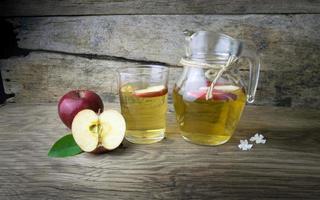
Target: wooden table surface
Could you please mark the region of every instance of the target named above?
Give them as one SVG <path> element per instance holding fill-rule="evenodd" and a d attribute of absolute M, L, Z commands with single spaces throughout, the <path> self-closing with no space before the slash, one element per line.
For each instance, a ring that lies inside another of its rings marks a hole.
<path fill-rule="evenodd" d="M 320 112 L 312 110 L 301 110 L 286 108 L 264 107 L 247 107 L 234 137 L 226 144 L 215 147 L 200 146 L 191 144 L 183 140 L 178 133 L 174 118 L 174 113 L 169 112 L 168 119 L 167 138 L 159 143 L 148 145 L 136 145 L 124 141 L 124 146 L 108 154 L 94 155 L 86 153 L 71 158 L 50 158 L 46 156 L 50 147 L 54 142 L 68 131 L 60 121 L 57 114 L 56 104 L 27 105 L 9 104 L 0 108 L 0 199 L 154 199 L 272 199 L 276 198 L 285 199 L 320 199 Z M 250 138 L 256 132 L 262 133 L 268 139 L 265 145 L 255 145 L 251 151 L 240 151 L 237 146 L 240 139 Z M 106 107 L 119 109 L 117 104 L 106 104 Z"/>

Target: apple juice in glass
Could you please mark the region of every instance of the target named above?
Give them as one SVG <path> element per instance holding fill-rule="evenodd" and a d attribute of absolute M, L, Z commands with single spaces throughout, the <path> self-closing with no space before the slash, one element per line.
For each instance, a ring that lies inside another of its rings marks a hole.
<path fill-rule="evenodd" d="M 129 142 L 140 144 L 151 144 L 162 140 L 165 136 L 168 88 L 167 90 L 167 86 L 168 70 L 165 66 L 151 65 L 145 65 L 141 66 L 119 69 L 120 85 L 119 91 L 120 97 L 121 112 L 125 119 L 127 128 L 125 137 Z"/>

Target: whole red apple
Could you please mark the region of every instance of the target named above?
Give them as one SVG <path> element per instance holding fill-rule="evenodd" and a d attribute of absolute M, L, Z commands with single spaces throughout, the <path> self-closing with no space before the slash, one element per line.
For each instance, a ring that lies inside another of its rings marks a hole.
<path fill-rule="evenodd" d="M 77 113 L 81 111 L 81 110 L 88 109 L 92 110 L 97 113 L 100 112 L 102 113 L 104 108 L 103 103 L 101 99 L 95 92 L 87 90 L 76 90 L 66 93 L 60 100 L 58 106 L 58 111 L 60 118 L 65 125 L 69 128 L 71 128 L 72 122 Z"/>

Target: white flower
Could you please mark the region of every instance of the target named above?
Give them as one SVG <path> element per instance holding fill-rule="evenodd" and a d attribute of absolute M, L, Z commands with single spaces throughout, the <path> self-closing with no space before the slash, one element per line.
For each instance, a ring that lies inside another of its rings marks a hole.
<path fill-rule="evenodd" d="M 262 134 L 257 133 L 252 137 L 250 139 L 251 142 L 255 142 L 257 144 L 265 144 L 266 142 L 266 140 Z"/>
<path fill-rule="evenodd" d="M 240 144 L 238 146 L 240 149 L 246 151 L 251 149 L 253 145 L 254 144 L 250 144 L 249 145 L 248 140 L 240 140 Z"/>

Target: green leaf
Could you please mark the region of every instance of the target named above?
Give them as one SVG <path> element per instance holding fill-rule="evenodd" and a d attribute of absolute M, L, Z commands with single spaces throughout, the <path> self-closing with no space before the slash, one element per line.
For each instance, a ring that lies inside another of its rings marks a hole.
<path fill-rule="evenodd" d="M 64 157 L 73 156 L 79 154 L 83 152 L 80 148 L 76 143 L 72 135 L 73 134 L 69 134 L 67 135 L 66 135 L 61 138 L 53 145 L 48 153 L 48 156 L 51 157 Z"/>

